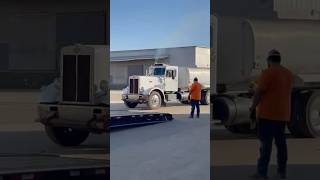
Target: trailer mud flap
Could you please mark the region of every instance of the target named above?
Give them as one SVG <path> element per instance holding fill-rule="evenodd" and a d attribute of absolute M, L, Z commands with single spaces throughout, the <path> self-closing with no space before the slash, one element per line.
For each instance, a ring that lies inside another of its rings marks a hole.
<path fill-rule="evenodd" d="M 111 117 L 111 123 L 110 128 L 111 130 L 119 128 L 133 127 L 137 126 L 141 126 L 150 124 L 154 124 L 161 123 L 173 120 L 173 118 L 172 114 L 165 113 L 161 114 L 149 114 L 135 115 L 115 116 Z"/>

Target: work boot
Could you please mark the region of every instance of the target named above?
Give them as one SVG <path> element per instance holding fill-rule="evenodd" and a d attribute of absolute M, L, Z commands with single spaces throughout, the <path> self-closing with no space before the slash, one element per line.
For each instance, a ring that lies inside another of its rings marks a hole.
<path fill-rule="evenodd" d="M 269 179 L 268 176 L 259 174 L 260 173 L 257 173 L 253 175 L 252 174 L 251 179 Z"/>

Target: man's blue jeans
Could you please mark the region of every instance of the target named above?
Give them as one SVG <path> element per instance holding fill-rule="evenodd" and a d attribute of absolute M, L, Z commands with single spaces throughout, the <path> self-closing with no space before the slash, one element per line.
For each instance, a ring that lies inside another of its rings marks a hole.
<path fill-rule="evenodd" d="M 285 134 L 285 130 L 286 122 L 282 121 L 269 120 L 265 119 L 259 119 L 258 124 L 258 128 L 257 128 L 260 141 L 261 144 L 260 149 L 260 156 L 258 160 L 258 164 L 257 169 L 259 174 L 265 176 L 267 175 L 268 167 L 271 155 L 273 139 L 275 139 L 275 144 L 277 148 L 277 152 L 278 172 L 281 173 L 286 173 L 287 159 L 287 147 Z"/>
<path fill-rule="evenodd" d="M 195 100 L 191 99 L 191 112 L 190 117 L 193 117 L 194 115 L 194 111 L 196 107 L 197 111 L 197 117 L 199 117 L 200 113 L 200 104 L 199 106 L 200 101 L 199 100 Z"/>

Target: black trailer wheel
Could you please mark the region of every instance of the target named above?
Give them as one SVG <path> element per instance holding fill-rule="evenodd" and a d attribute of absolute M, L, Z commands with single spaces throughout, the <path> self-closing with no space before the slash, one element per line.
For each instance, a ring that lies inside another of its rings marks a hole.
<path fill-rule="evenodd" d="M 129 108 L 134 108 L 139 104 L 135 102 L 134 102 L 124 101 L 125 105 Z"/>
<path fill-rule="evenodd" d="M 89 131 L 82 130 L 78 130 L 73 128 L 65 127 L 57 127 L 46 125 L 45 128 L 47 134 L 50 139 L 57 144 L 64 146 L 76 146 L 81 144 L 82 143 L 86 140 L 90 133 Z"/>
<path fill-rule="evenodd" d="M 308 91 L 298 91 L 294 93 L 293 92 L 292 103 L 292 111 L 291 120 L 288 124 L 288 127 L 290 131 L 295 137 L 312 138 L 319 137 L 320 135 L 320 92 Z"/>
<path fill-rule="evenodd" d="M 149 109 L 157 109 L 161 107 L 163 101 L 160 94 L 158 92 L 154 91 L 150 94 L 148 101 L 148 103 L 147 104 Z"/>
<path fill-rule="evenodd" d="M 201 94 L 202 94 L 201 97 L 201 103 L 202 105 L 206 105 L 210 104 L 210 90 L 206 90 L 208 91 L 202 91 Z"/>

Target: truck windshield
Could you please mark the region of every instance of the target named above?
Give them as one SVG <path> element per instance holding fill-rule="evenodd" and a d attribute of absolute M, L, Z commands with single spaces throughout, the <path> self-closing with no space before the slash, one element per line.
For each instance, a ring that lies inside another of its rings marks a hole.
<path fill-rule="evenodd" d="M 163 76 L 165 73 L 165 68 L 154 68 L 153 75 L 158 76 Z"/>

